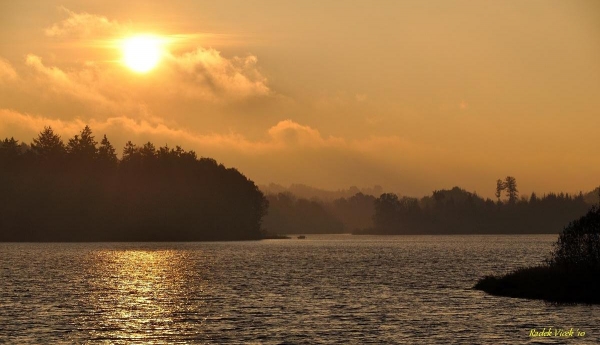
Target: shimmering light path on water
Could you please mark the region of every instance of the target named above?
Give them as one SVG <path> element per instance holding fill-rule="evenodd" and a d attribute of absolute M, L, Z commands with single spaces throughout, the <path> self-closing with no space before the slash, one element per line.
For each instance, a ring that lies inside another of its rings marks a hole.
<path fill-rule="evenodd" d="M 0 343 L 188 343 L 211 344 L 236 343 L 293 344 L 374 343 L 438 344 L 442 343 L 487 344 L 514 343 L 553 343 L 594 344 L 600 342 L 600 306 L 565 306 L 536 301 L 495 297 L 470 289 L 479 277 L 541 262 L 550 251 L 555 235 L 518 236 L 424 236 L 370 237 L 345 235 L 327 236 L 311 235 L 305 240 L 271 240 L 255 242 L 206 243 L 152 243 L 0 244 Z M 546 327 L 578 328 L 587 334 L 582 338 L 563 339 L 555 338 L 533 339 L 528 336 L 531 329 Z"/>

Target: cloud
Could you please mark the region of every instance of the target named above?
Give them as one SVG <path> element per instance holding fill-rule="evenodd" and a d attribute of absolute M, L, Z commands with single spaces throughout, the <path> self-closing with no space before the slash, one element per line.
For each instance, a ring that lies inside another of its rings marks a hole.
<path fill-rule="evenodd" d="M 32 54 L 28 54 L 24 63 L 34 71 L 34 81 L 42 88 L 41 92 L 49 92 L 54 94 L 65 95 L 71 98 L 88 103 L 91 109 L 99 109 L 97 108 L 109 109 L 113 111 L 122 111 L 128 109 L 122 104 L 118 104 L 118 99 L 110 98 L 111 94 L 104 91 L 113 90 L 119 87 L 108 88 L 101 80 L 101 71 L 95 70 L 93 66 L 85 66 L 78 71 L 72 71 L 66 72 L 57 67 L 49 67 L 43 64 L 41 57 Z"/>
<path fill-rule="evenodd" d="M 59 134 L 64 137 L 70 137 L 80 132 L 85 125 L 89 125 L 97 136 L 101 133 L 116 137 L 116 142 L 123 143 L 127 140 L 140 142 L 151 141 L 157 143 L 170 142 L 174 145 L 182 145 L 189 149 L 202 150 L 209 148 L 217 148 L 221 150 L 232 150 L 246 153 L 267 151 L 274 147 L 271 142 L 250 141 L 240 134 L 233 133 L 223 134 L 196 134 L 184 129 L 176 128 L 166 125 L 158 119 L 146 120 L 138 120 L 124 116 L 111 117 L 103 120 L 93 119 L 86 121 L 79 119 L 66 120 L 24 113 L 9 109 L 0 109 L 0 133 L 18 138 L 33 137 L 46 126 L 50 126 Z"/>
<path fill-rule="evenodd" d="M 343 184 L 355 184 L 354 178 L 363 177 L 375 184 L 388 179 L 379 178 L 383 173 L 390 178 L 399 172 L 398 163 L 402 163 L 414 171 L 427 164 L 427 158 L 423 153 L 427 150 L 398 137 L 371 137 L 350 140 L 336 137 L 325 137 L 316 129 L 288 120 L 281 121 L 267 129 L 263 138 L 252 140 L 242 134 L 233 132 L 200 134 L 181 128 L 173 127 L 159 121 L 145 120 L 137 120 L 123 116 L 112 117 L 104 120 L 95 120 L 85 121 L 78 119 L 68 121 L 21 113 L 6 109 L 0 109 L 0 133 L 20 139 L 35 137 L 44 126 L 50 126 L 66 140 L 79 132 L 85 125 L 89 125 L 97 137 L 106 134 L 116 148 L 121 148 L 128 139 L 139 145 L 148 141 L 160 145 L 167 143 L 171 146 L 179 145 L 188 150 L 195 150 L 199 156 L 208 156 L 238 168 L 263 182 L 305 182 L 315 183 L 326 180 L 333 185 L 338 185 L 344 179 Z M 423 172 L 414 176 L 425 176 Z"/>
<path fill-rule="evenodd" d="M 17 139 L 24 141 L 21 135 L 33 136 L 32 134 L 40 131 L 46 126 L 50 126 L 60 134 L 65 135 L 75 134 L 82 129 L 85 125 L 81 120 L 68 121 L 40 116 L 34 116 L 9 109 L 0 109 L 0 131 L 5 135 L 13 136 Z"/>
<path fill-rule="evenodd" d="M 9 128 L 19 133 L 35 134 L 46 126 L 51 126 L 59 134 L 69 136 L 77 134 L 85 125 L 89 125 L 96 133 L 118 134 L 122 136 L 121 141 L 132 140 L 132 137 L 147 140 L 169 141 L 174 144 L 187 144 L 193 149 L 200 150 L 208 148 L 213 148 L 231 150 L 247 154 L 258 155 L 304 148 L 326 148 L 340 150 L 346 150 L 362 153 L 381 150 L 382 147 L 406 147 L 406 143 L 396 137 L 377 137 L 349 141 L 342 138 L 332 137 L 323 137 L 316 129 L 299 124 L 291 120 L 282 120 L 267 130 L 264 139 L 250 140 L 240 133 L 231 132 L 224 134 L 213 133 L 209 134 L 199 134 L 183 129 L 167 125 L 159 119 L 147 120 L 138 120 L 124 116 L 115 116 L 103 120 L 93 119 L 86 121 L 80 119 L 66 120 L 37 115 L 33 115 L 8 109 L 0 109 L 0 132 L 7 134 Z"/>
<path fill-rule="evenodd" d="M 64 7 L 60 7 L 61 11 L 67 14 L 67 18 L 45 29 L 45 35 L 52 37 L 70 37 L 81 38 L 93 36 L 103 36 L 125 31 L 126 28 L 122 25 L 103 16 L 91 14 L 85 12 L 79 13 L 74 12 Z"/>
<path fill-rule="evenodd" d="M 267 79 L 259 70 L 257 66 L 258 59 L 255 55 L 227 58 L 214 48 L 197 47 L 193 50 L 176 55 L 167 54 L 170 58 L 164 60 L 162 64 L 169 64 L 174 75 L 170 75 L 167 79 L 173 81 L 173 87 L 189 97 L 207 99 L 218 100 L 225 97 L 239 99 L 255 96 L 266 96 L 272 93 L 267 84 Z M 68 15 L 68 17 L 46 29 L 46 35 L 53 37 L 97 38 L 102 35 L 119 41 L 130 29 L 116 21 L 103 16 L 83 12 L 77 13 L 63 7 L 60 9 Z M 182 37 L 203 35 L 198 33 L 192 34 L 181 34 L 165 35 L 165 41 L 180 41 Z M 185 87 L 176 87 L 180 85 Z"/>
<path fill-rule="evenodd" d="M 236 57 L 229 59 L 225 58 L 215 49 L 199 49 L 195 52 L 163 61 L 167 66 L 161 70 L 153 71 L 153 83 L 138 83 L 136 78 L 128 78 L 128 71 L 123 71 L 123 67 L 118 65 L 107 66 L 92 64 L 74 65 L 68 71 L 55 66 L 46 66 L 41 57 L 33 54 L 26 55 L 25 65 L 34 72 L 32 81 L 43 88 L 39 91 L 45 94 L 49 92 L 55 95 L 63 95 L 89 104 L 91 109 L 103 108 L 111 113 L 131 111 L 139 112 L 140 106 L 157 102 L 176 102 L 183 98 L 210 103 L 225 103 L 236 102 L 251 98 L 266 97 L 273 94 L 267 85 L 267 80 L 258 70 L 256 66 L 257 59 L 253 56 L 242 58 Z M 4 66 L 0 59 L 0 77 L 4 75 L 11 78 L 15 73 L 9 65 Z"/>
<path fill-rule="evenodd" d="M 194 51 L 186 53 L 179 56 L 172 56 L 176 69 L 182 79 L 187 82 L 183 92 L 190 96 L 215 98 L 226 96 L 238 99 L 254 96 L 270 96 L 271 91 L 267 84 L 267 78 L 261 74 L 257 67 L 258 60 L 256 56 L 236 57 L 229 59 L 223 57 L 220 52 L 214 49 L 198 48 Z"/>
<path fill-rule="evenodd" d="M 124 114 L 132 118 L 145 119 L 152 117 L 164 117 L 165 104 L 178 104 L 185 99 L 192 102 L 187 105 L 188 113 L 202 104 L 207 106 L 224 105 L 271 94 L 265 80 L 256 69 L 256 57 L 226 59 L 217 51 L 211 50 L 201 54 L 189 55 L 185 59 L 165 61 L 175 68 L 166 68 L 156 73 L 151 83 L 142 83 L 143 79 L 130 78 L 121 66 L 105 66 L 93 64 L 74 65 L 68 70 L 46 65 L 40 56 L 29 54 L 25 60 L 25 66 L 30 68 L 21 83 L 24 89 L 43 97 L 50 103 L 81 104 L 80 111 L 88 118 L 99 117 L 106 118 Z M 6 78 L 14 80 L 15 71 L 7 64 L 5 69 L 1 63 L 0 68 L 6 71 Z M 184 119 L 186 111 L 175 116 Z M 181 63 L 187 70 L 177 70 Z M 0 106 L 10 106 L 6 103 Z"/>
<path fill-rule="evenodd" d="M 344 139 L 332 137 L 323 138 L 319 131 L 308 126 L 301 125 L 289 119 L 287 120 L 281 121 L 267 131 L 271 142 L 278 147 L 304 146 L 305 147 L 323 147 L 340 146 L 345 144 Z"/>
<path fill-rule="evenodd" d="M 201 149 L 209 147 L 216 147 L 248 152 L 264 151 L 269 145 L 268 143 L 250 142 L 241 135 L 233 133 L 225 134 L 213 134 L 203 135 L 195 134 L 183 129 L 172 128 L 159 121 L 138 120 L 123 116 L 112 117 L 102 120 L 93 119 L 86 121 L 80 119 L 66 120 L 24 113 L 9 109 L 0 109 L 0 132 L 6 135 L 32 137 L 46 126 L 51 126 L 56 132 L 64 137 L 69 137 L 78 133 L 85 125 L 89 125 L 96 134 L 100 133 L 118 136 L 117 141 L 121 141 L 141 139 L 145 141 L 149 140 L 161 142 L 166 140 L 175 144 L 188 145 L 190 149 Z"/>
<path fill-rule="evenodd" d="M 9 62 L 1 58 L 0 59 L 0 83 L 4 81 L 11 81 L 16 80 L 18 76 L 16 72 L 12 66 Z"/>
<path fill-rule="evenodd" d="M 266 129 L 261 138 L 253 139 L 237 132 L 199 134 L 185 128 L 166 124 L 159 119 L 141 120 L 123 116 L 115 116 L 104 119 L 92 119 L 85 121 L 81 119 L 65 120 L 39 115 L 34 115 L 7 109 L 0 109 L 0 135 L 14 137 L 27 143 L 46 126 L 50 126 L 65 140 L 80 132 L 85 125 L 90 126 L 98 139 L 105 133 L 118 152 L 128 139 L 139 145 L 149 141 L 159 146 L 168 143 L 171 148 L 178 144 L 187 150 L 195 150 L 199 156 L 211 157 L 224 164 L 235 167 L 259 183 L 306 183 L 322 187 L 339 188 L 358 183 L 387 185 L 392 182 L 402 189 L 405 194 L 417 193 L 428 186 L 425 181 L 435 181 L 443 186 L 453 182 L 443 168 L 453 169 L 458 173 L 475 168 L 465 162 L 449 158 L 446 152 L 408 141 L 396 136 L 375 136 L 358 139 L 341 138 L 323 135 L 315 128 L 289 120 L 283 120 Z"/>

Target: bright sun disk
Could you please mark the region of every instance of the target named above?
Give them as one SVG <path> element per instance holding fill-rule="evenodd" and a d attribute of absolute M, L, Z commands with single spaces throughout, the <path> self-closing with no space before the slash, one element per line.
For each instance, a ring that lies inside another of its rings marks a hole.
<path fill-rule="evenodd" d="M 134 36 L 124 40 L 122 44 L 123 60 L 124 64 L 135 72 L 142 73 L 148 72 L 156 66 L 160 60 L 162 53 L 162 45 L 161 41 L 158 37 L 150 36 Z"/>

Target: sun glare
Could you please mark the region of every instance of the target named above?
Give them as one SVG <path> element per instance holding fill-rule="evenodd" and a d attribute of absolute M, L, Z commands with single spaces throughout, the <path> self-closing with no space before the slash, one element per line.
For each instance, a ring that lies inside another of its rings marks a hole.
<path fill-rule="evenodd" d="M 159 37 L 147 35 L 140 35 L 126 38 L 122 44 L 123 60 L 124 64 L 132 70 L 139 73 L 146 73 L 155 67 L 161 59 L 162 51 L 162 43 Z"/>

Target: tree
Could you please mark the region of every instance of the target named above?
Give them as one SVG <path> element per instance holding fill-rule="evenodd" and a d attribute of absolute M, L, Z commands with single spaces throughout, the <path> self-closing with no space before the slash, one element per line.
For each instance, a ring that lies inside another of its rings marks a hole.
<path fill-rule="evenodd" d="M 510 204 L 515 204 L 518 199 L 518 193 L 516 180 L 515 178 L 511 176 L 507 176 L 505 179 L 504 185 L 506 190 L 507 196 L 509 200 L 508 200 Z"/>
<path fill-rule="evenodd" d="M 375 213 L 373 217 L 373 222 L 376 228 L 381 229 L 387 232 L 391 232 L 397 224 L 398 216 L 398 212 L 400 208 L 400 203 L 399 199 L 397 195 L 392 193 L 383 193 L 379 198 L 375 200 Z"/>
<path fill-rule="evenodd" d="M 107 166 L 116 166 L 118 161 L 115 149 L 109 141 L 106 135 L 104 135 L 97 152 L 97 158 L 100 163 Z"/>
<path fill-rule="evenodd" d="M 59 135 L 55 134 L 51 127 L 47 125 L 43 131 L 39 133 L 37 138 L 34 138 L 31 147 L 34 153 L 41 157 L 45 159 L 57 158 L 63 156 L 65 152 L 65 147 Z"/>
<path fill-rule="evenodd" d="M 506 189 L 506 186 L 502 180 L 498 179 L 497 182 L 495 197 L 496 196 L 498 200 L 498 203 L 500 203 L 500 199 L 502 192 L 502 191 Z"/>
<path fill-rule="evenodd" d="M 125 145 L 124 149 L 123 150 L 123 161 L 127 161 L 131 160 L 136 153 L 137 152 L 137 148 L 135 144 L 134 144 L 130 141 L 128 141 Z"/>
<path fill-rule="evenodd" d="M 600 208 L 594 206 L 587 214 L 579 219 L 572 222 L 563 230 L 554 246 L 554 251 L 550 260 L 550 264 L 574 268 L 600 270 Z"/>
<path fill-rule="evenodd" d="M 155 158 L 156 154 L 156 149 L 153 143 L 149 142 L 147 142 L 140 150 L 141 156 L 147 159 L 151 159 Z"/>
<path fill-rule="evenodd" d="M 499 179 L 497 180 L 495 197 L 497 197 L 499 204 L 502 191 L 506 191 L 506 195 L 510 204 L 515 204 L 517 201 L 519 196 L 517 186 L 516 179 L 511 176 L 507 176 L 504 181 Z"/>
<path fill-rule="evenodd" d="M 75 135 L 73 138 L 69 139 L 66 149 L 72 159 L 79 161 L 84 160 L 91 161 L 96 158 L 98 150 L 96 147 L 97 143 L 94 139 L 91 129 L 86 125 L 79 135 Z"/>
<path fill-rule="evenodd" d="M 0 142 L 0 165 L 4 169 L 10 168 L 12 169 L 19 159 L 23 157 L 23 149 L 21 145 L 19 145 L 18 141 L 12 137 L 9 139 L 7 138 Z"/>
<path fill-rule="evenodd" d="M 532 191 L 529 201 L 530 204 L 533 204 L 539 201 L 539 199 L 534 191 L 533 193 Z"/>
<path fill-rule="evenodd" d="M 3 156 L 16 156 L 20 154 L 21 152 L 21 147 L 18 143 L 18 140 L 15 140 L 14 137 L 9 138 L 11 139 L 6 138 L 2 141 L 0 143 L 0 155 Z"/>
<path fill-rule="evenodd" d="M 159 147 L 158 152 L 157 150 L 157 155 L 159 159 L 168 159 L 173 156 L 174 156 L 174 151 L 170 149 L 169 148 L 167 144 L 166 143 L 164 147 Z"/>

